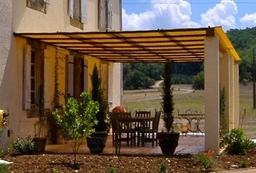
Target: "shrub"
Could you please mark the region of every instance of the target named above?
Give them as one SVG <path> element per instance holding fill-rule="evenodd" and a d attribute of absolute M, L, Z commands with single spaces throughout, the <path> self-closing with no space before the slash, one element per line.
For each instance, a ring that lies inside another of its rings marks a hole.
<path fill-rule="evenodd" d="M 161 162 L 158 166 L 159 169 L 159 173 L 167 173 L 167 164 L 165 162 Z"/>
<path fill-rule="evenodd" d="M 245 150 L 246 149 L 255 148 L 255 144 L 251 140 L 247 139 L 244 130 L 241 128 L 234 128 L 236 129 L 232 129 L 230 132 L 226 133 L 223 137 L 224 143 L 225 144 L 227 145 L 226 150 L 228 154 L 233 154 L 235 155 L 240 154 L 244 154 Z"/>
<path fill-rule="evenodd" d="M 204 168 L 206 170 L 211 170 L 212 166 L 214 162 L 212 157 L 206 154 L 200 152 L 200 153 L 195 154 L 194 157 L 197 162 L 197 163 L 201 164 Z"/>
<path fill-rule="evenodd" d="M 198 90 L 204 90 L 204 72 L 202 72 L 198 73 L 193 79 L 192 86 L 193 89 Z"/>
<path fill-rule="evenodd" d="M 114 167 L 110 167 L 108 171 L 108 173 L 116 173 L 116 171 Z"/>
<path fill-rule="evenodd" d="M 12 145 L 13 148 L 22 154 L 32 154 L 34 153 L 35 145 L 35 144 L 31 135 L 30 133 L 26 138 L 27 139 L 23 139 L 23 138 L 19 136 L 16 141 L 13 142 Z"/>

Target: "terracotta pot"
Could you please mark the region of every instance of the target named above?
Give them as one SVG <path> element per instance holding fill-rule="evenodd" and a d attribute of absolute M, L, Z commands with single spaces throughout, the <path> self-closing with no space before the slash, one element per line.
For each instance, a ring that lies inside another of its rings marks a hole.
<path fill-rule="evenodd" d="M 188 133 L 189 129 L 189 125 L 187 124 L 181 124 L 180 129 L 182 133 Z"/>
<path fill-rule="evenodd" d="M 47 138 L 43 138 L 35 137 L 37 138 L 33 138 L 33 140 L 35 143 L 35 151 L 34 149 L 35 153 L 44 153 L 45 152 L 45 148 L 47 140 Z"/>

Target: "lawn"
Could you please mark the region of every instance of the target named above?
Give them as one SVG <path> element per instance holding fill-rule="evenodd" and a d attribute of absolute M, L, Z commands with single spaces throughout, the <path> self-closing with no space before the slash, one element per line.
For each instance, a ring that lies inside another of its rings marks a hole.
<path fill-rule="evenodd" d="M 135 112 L 135 110 L 148 110 L 153 111 L 161 109 L 161 92 L 157 89 L 146 89 L 144 90 L 134 90 L 124 91 L 123 100 L 123 105 L 127 111 Z M 204 113 L 204 91 L 200 90 L 195 91 L 191 89 L 191 85 L 173 85 L 174 89 L 173 95 L 174 103 L 174 111 L 175 117 L 179 113 L 185 113 L 187 109 L 192 109 L 198 112 Z M 247 137 L 256 139 L 256 111 L 253 107 L 253 94 L 252 85 L 250 84 L 246 86 L 240 85 L 239 99 L 240 113 L 239 111 L 240 119 L 240 127 L 244 128 L 246 132 Z"/>

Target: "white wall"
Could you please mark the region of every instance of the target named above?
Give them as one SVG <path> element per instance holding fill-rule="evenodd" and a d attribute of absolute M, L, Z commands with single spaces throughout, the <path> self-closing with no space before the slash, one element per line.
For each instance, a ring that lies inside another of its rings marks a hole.
<path fill-rule="evenodd" d="M 0 52 L 0 87 L 3 77 L 3 76 L 5 69 L 6 64 L 8 55 L 9 55 L 10 48 L 12 35 L 11 22 L 10 18 L 12 18 L 12 6 L 10 1 L 0 1 L 0 25 L 1 23 L 0 30 Z M 0 108 L 1 110 L 1 106 Z"/>

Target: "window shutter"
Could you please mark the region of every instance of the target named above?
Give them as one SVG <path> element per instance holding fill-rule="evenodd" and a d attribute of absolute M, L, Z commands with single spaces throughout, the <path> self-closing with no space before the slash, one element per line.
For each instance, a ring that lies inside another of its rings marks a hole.
<path fill-rule="evenodd" d="M 74 14 L 74 2 L 73 1 L 75 0 L 69 0 L 69 15 L 73 20 Z"/>
<path fill-rule="evenodd" d="M 87 23 L 87 0 L 81 0 L 81 22 L 83 23 Z"/>
<path fill-rule="evenodd" d="M 108 0 L 107 3 L 107 31 L 113 30 L 112 29 L 112 0 Z"/>
<path fill-rule="evenodd" d="M 44 0 L 45 3 L 50 4 L 50 0 Z"/>
<path fill-rule="evenodd" d="M 67 67 L 67 94 L 68 98 L 70 97 L 74 97 L 74 57 L 72 55 L 68 55 L 67 62 L 68 60 Z"/>
<path fill-rule="evenodd" d="M 51 72 L 50 55 L 50 51 L 48 50 L 44 50 L 44 109 L 50 109 L 51 107 L 51 100 L 50 95 L 51 91 L 52 90 L 50 89 L 54 87 L 51 87 L 51 83 L 50 81 L 53 77 Z"/>
<path fill-rule="evenodd" d="M 83 84 L 84 88 L 83 87 L 84 91 L 88 91 L 88 63 L 86 59 L 84 59 L 83 70 L 84 75 L 83 73 L 84 80 Z"/>
<path fill-rule="evenodd" d="M 24 67 L 23 71 L 24 75 L 23 80 L 24 78 L 23 90 L 24 94 L 23 95 L 23 107 L 25 110 L 29 110 L 31 107 L 31 75 L 31 46 L 26 44 L 24 54 Z"/>
<path fill-rule="evenodd" d="M 98 10 L 98 16 L 99 14 L 98 19 L 98 23 L 99 27 L 98 25 L 100 31 L 104 31 L 106 30 L 106 26 L 105 28 L 106 24 L 105 25 L 106 21 L 105 23 L 106 19 L 106 13 L 105 8 L 106 10 L 105 5 L 105 0 L 98 0 L 99 5 Z"/>

